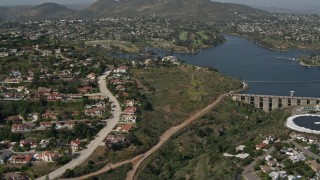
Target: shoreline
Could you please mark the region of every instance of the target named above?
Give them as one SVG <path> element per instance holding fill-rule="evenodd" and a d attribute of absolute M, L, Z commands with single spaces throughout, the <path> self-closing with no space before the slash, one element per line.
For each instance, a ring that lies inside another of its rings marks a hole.
<path fill-rule="evenodd" d="M 253 42 L 259 46 L 260 46 L 269 50 L 281 52 L 288 52 L 296 50 L 303 51 L 320 51 L 320 49 L 306 48 L 290 48 L 280 49 L 273 47 L 267 46 L 260 43 L 262 42 L 260 42 L 258 38 L 258 40 L 250 37 L 251 36 L 242 35 L 235 33 L 227 33 L 227 35 L 232 35 L 243 38 L 249 40 Z"/>

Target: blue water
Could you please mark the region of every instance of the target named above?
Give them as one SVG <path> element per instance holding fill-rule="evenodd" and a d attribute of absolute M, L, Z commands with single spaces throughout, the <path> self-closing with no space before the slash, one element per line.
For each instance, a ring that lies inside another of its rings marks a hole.
<path fill-rule="evenodd" d="M 297 117 L 293 119 L 294 124 L 298 125 L 298 126 L 313 130 L 320 131 L 320 124 L 316 124 L 314 123 L 320 122 L 320 117 L 318 116 L 299 116 L 301 117 Z"/>
<path fill-rule="evenodd" d="M 310 55 L 313 51 L 302 51 L 298 50 L 288 51 L 275 51 L 267 49 L 257 45 L 253 42 L 242 38 L 230 35 L 225 35 L 227 42 L 217 47 L 213 48 L 203 49 L 197 54 L 179 53 L 173 53 L 177 58 L 183 60 L 187 63 L 199 66 L 211 66 L 217 68 L 221 73 L 242 79 L 248 82 L 250 89 L 246 93 L 270 95 L 283 95 L 288 96 L 290 91 L 295 91 L 295 96 L 316 97 L 320 97 L 320 68 L 316 67 L 310 68 L 301 66 L 296 61 L 275 58 L 275 57 L 296 58 L 302 55 Z M 269 82 L 272 81 L 313 81 L 314 79 L 319 82 Z M 156 50 L 156 52 L 163 55 L 167 51 Z M 249 81 L 270 81 L 268 82 L 251 82 Z"/>

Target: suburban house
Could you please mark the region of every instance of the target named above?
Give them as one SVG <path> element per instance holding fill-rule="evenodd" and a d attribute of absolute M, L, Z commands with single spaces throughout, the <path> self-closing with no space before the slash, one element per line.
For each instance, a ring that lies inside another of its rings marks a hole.
<path fill-rule="evenodd" d="M 87 77 L 87 78 L 91 80 L 95 80 L 97 76 L 96 74 L 92 72 L 93 73 L 88 74 Z"/>
<path fill-rule="evenodd" d="M 10 161 L 12 163 L 28 163 L 32 161 L 33 157 L 34 156 L 28 155 L 16 155 L 12 157 Z"/>
<path fill-rule="evenodd" d="M 13 133 L 14 132 L 17 132 L 30 131 L 32 130 L 32 125 L 28 124 L 13 124 L 11 129 Z"/>
<path fill-rule="evenodd" d="M 85 87 L 78 88 L 78 91 L 81 93 L 85 93 L 83 94 L 91 92 L 93 88 L 90 86 L 83 86 Z"/>
<path fill-rule="evenodd" d="M 265 148 L 268 144 L 264 143 L 259 143 L 261 144 L 256 145 L 256 150 L 260 150 Z"/>
<path fill-rule="evenodd" d="M 137 117 L 138 116 L 132 115 L 123 115 L 121 119 L 125 121 L 126 122 L 136 123 Z"/>
<path fill-rule="evenodd" d="M 35 157 L 35 160 L 47 162 L 55 162 L 53 161 L 59 157 L 60 156 L 56 153 L 45 151 L 39 154 L 35 154 L 34 159 Z"/>
<path fill-rule="evenodd" d="M 86 109 L 85 110 L 85 115 L 90 116 L 102 116 L 105 111 L 105 108 L 97 107 L 96 108 Z"/>
<path fill-rule="evenodd" d="M 73 151 L 75 151 L 79 150 L 81 142 L 81 140 L 77 139 L 76 140 L 72 140 L 70 144 Z"/>
<path fill-rule="evenodd" d="M 45 128 L 51 128 L 52 126 L 52 122 L 40 122 L 40 127 L 44 129 Z"/>
<path fill-rule="evenodd" d="M 43 94 L 48 94 L 52 93 L 52 89 L 50 88 L 43 87 L 39 87 L 37 90 L 38 93 L 42 95 Z"/>
<path fill-rule="evenodd" d="M 44 114 L 42 114 L 42 118 L 45 119 L 57 120 L 58 119 L 58 115 L 60 115 L 56 112 L 47 112 Z"/>
<path fill-rule="evenodd" d="M 110 144 L 121 142 L 125 140 L 126 140 L 125 136 L 121 135 L 108 135 L 106 139 L 105 140 L 106 143 L 112 143 Z"/>
<path fill-rule="evenodd" d="M 119 132 L 123 133 L 127 133 L 131 131 L 134 127 L 133 125 L 129 124 L 119 124 L 118 126 L 117 124 L 116 130 Z"/>
<path fill-rule="evenodd" d="M 294 163 L 301 161 L 305 161 L 306 159 L 305 154 L 304 156 L 303 152 L 298 152 L 300 153 L 295 154 L 292 156 L 290 156 L 290 160 Z"/>
<path fill-rule="evenodd" d="M 133 107 L 135 103 L 135 101 L 133 100 L 126 100 L 125 104 L 126 104 L 127 107 Z"/>
<path fill-rule="evenodd" d="M 126 114 L 135 114 L 137 110 L 137 108 L 135 107 L 129 107 L 125 109 L 124 112 Z"/>
<path fill-rule="evenodd" d="M 128 66 L 121 66 L 113 71 L 115 72 L 113 73 L 127 73 L 129 68 Z"/>
<path fill-rule="evenodd" d="M 63 99 L 64 97 L 64 95 L 57 93 L 52 93 L 48 95 L 47 98 L 48 101 L 59 101 Z"/>
<path fill-rule="evenodd" d="M 21 139 L 20 141 L 20 145 L 19 143 L 20 147 L 24 148 L 28 145 L 30 145 L 31 148 L 36 148 L 36 146 L 37 144 L 35 139 L 31 138 L 26 138 L 28 139 Z"/>

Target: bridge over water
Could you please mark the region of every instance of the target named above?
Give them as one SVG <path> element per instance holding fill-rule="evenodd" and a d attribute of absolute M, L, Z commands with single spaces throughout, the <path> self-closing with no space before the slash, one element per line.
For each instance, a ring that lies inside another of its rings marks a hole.
<path fill-rule="evenodd" d="M 231 98 L 235 101 L 240 101 L 249 104 L 253 105 L 257 108 L 263 109 L 264 111 L 268 112 L 278 108 L 294 106 L 305 105 L 319 105 L 320 103 L 320 98 L 310 97 L 304 97 L 284 96 L 263 95 L 247 94 L 233 94 Z"/>

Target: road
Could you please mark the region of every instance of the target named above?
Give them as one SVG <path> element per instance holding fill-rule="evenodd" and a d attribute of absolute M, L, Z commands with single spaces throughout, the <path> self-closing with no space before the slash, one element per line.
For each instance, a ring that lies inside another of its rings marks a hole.
<path fill-rule="evenodd" d="M 194 115 L 185 120 L 182 124 L 175 126 L 166 131 L 160 138 L 160 141 L 151 149 L 144 154 L 143 153 L 143 157 L 134 165 L 132 170 L 128 172 L 126 179 L 127 180 L 131 180 L 135 179 L 135 175 L 136 175 L 138 169 L 143 162 L 150 156 L 154 153 L 158 151 L 173 135 L 180 131 L 184 128 L 191 124 L 191 123 L 209 112 L 220 104 L 224 97 L 224 95 L 220 95 L 214 102 L 203 109 Z"/>
<path fill-rule="evenodd" d="M 114 102 L 112 103 L 116 106 L 113 108 L 113 118 L 108 120 L 108 122 L 107 126 L 102 129 L 95 138 L 95 139 L 90 142 L 87 146 L 87 149 L 82 150 L 79 154 L 81 155 L 78 158 L 74 159 L 68 163 L 52 172 L 49 175 L 49 179 L 56 179 L 60 177 L 67 169 L 74 169 L 74 168 L 82 163 L 87 160 L 97 147 L 102 143 L 105 138 L 112 130 L 117 124 L 118 123 L 120 119 L 121 109 L 120 105 L 118 101 L 107 88 L 106 81 L 106 77 L 110 74 L 110 70 L 104 75 L 100 76 L 98 81 L 101 94 L 109 98 L 109 101 Z M 37 179 L 39 180 L 45 180 L 47 176 L 43 176 L 39 178 Z"/>
<path fill-rule="evenodd" d="M 138 162 L 143 156 L 144 155 L 139 155 L 132 159 L 128 160 L 113 164 L 109 164 L 103 168 L 95 172 L 85 175 L 84 175 L 80 177 L 65 179 L 60 179 L 63 180 L 84 180 L 89 178 L 93 176 L 96 176 L 100 174 L 104 173 L 108 171 L 119 167 L 125 164 L 132 163 L 132 164 L 136 164 L 136 162 Z"/>
<path fill-rule="evenodd" d="M 303 146 L 299 144 L 294 141 L 290 140 L 289 140 L 285 142 L 293 143 L 296 148 L 303 152 L 306 156 L 311 157 L 313 157 L 315 159 L 319 159 L 320 157 L 320 156 L 313 153 L 307 149 L 303 147 Z"/>
<path fill-rule="evenodd" d="M 263 159 L 268 155 L 269 155 L 274 151 L 274 147 L 272 147 L 268 149 L 267 152 L 266 152 L 262 155 L 257 158 L 256 159 L 255 161 L 254 161 L 244 168 L 244 170 L 242 174 L 243 177 L 248 180 L 259 180 L 260 178 L 256 176 L 253 172 L 254 172 L 254 167 L 256 163 L 257 160 L 262 160 Z"/>

